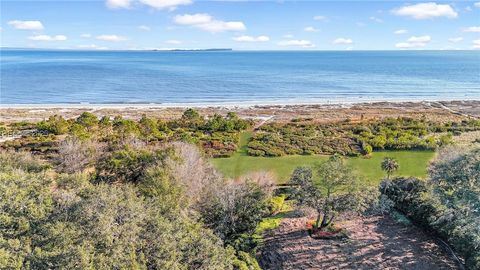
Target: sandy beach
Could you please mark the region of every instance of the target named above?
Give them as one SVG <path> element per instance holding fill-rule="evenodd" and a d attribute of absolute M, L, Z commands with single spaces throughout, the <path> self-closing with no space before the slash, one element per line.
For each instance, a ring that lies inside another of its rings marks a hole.
<path fill-rule="evenodd" d="M 242 104 L 223 104 L 219 105 L 211 104 L 34 104 L 0 105 L 0 121 L 5 123 L 23 121 L 39 121 L 56 114 L 69 118 L 76 117 L 86 110 L 100 116 L 107 115 L 115 116 L 120 114 L 125 118 L 137 119 L 145 114 L 151 117 L 170 119 L 179 117 L 186 108 L 194 108 L 203 114 L 210 115 L 215 113 L 224 114 L 230 111 L 237 112 L 240 117 L 272 121 L 285 122 L 297 118 L 311 118 L 318 122 L 327 122 L 343 120 L 377 119 L 387 117 L 424 117 L 431 120 L 444 121 L 460 120 L 466 117 L 480 118 L 480 100 L 463 100 L 458 101 L 417 101 L 379 102 L 375 101 L 354 103 L 292 104 L 264 104 L 260 105 L 248 103 Z"/>

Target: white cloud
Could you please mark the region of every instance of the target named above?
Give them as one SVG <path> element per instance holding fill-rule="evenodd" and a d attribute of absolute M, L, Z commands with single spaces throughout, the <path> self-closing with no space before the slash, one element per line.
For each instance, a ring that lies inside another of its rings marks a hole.
<path fill-rule="evenodd" d="M 449 38 L 448 41 L 453 43 L 457 43 L 462 41 L 463 39 L 463 37 L 457 37 L 453 38 Z"/>
<path fill-rule="evenodd" d="M 278 43 L 279 46 L 290 47 L 297 47 L 308 48 L 312 48 L 316 46 L 310 41 L 306 40 L 285 40 L 287 41 L 282 41 Z"/>
<path fill-rule="evenodd" d="M 474 26 L 470 27 L 463 29 L 463 32 L 480 32 L 480 26 Z"/>
<path fill-rule="evenodd" d="M 183 43 L 181 41 L 177 40 L 166 40 L 165 43 L 170 44 L 172 44 L 177 45 Z"/>
<path fill-rule="evenodd" d="M 139 0 L 139 2 L 145 5 L 158 9 L 174 9 L 178 6 L 183 5 L 187 5 L 192 4 L 192 0 Z"/>
<path fill-rule="evenodd" d="M 12 26 L 16 29 L 23 30 L 43 30 L 44 28 L 43 24 L 39 21 L 29 21 L 12 20 L 7 23 Z"/>
<path fill-rule="evenodd" d="M 107 0 L 106 3 L 107 7 L 114 9 L 126 8 L 126 9 L 130 8 L 134 5 L 136 4 L 143 5 L 141 4 L 157 9 L 174 9 L 178 6 L 183 5 L 188 5 L 192 3 L 192 1 L 190 0 Z"/>
<path fill-rule="evenodd" d="M 151 28 L 145 25 L 141 25 L 137 27 L 139 28 L 137 29 L 144 31 L 150 31 L 151 29 Z"/>
<path fill-rule="evenodd" d="M 356 22 L 356 25 L 359 27 L 364 27 L 366 24 L 362 22 Z"/>
<path fill-rule="evenodd" d="M 416 48 L 424 47 L 431 41 L 431 37 L 427 35 L 423 36 L 412 36 L 405 42 L 398 43 L 394 46 L 401 49 Z"/>
<path fill-rule="evenodd" d="M 383 23 L 383 20 L 379 18 L 372 16 L 370 17 L 369 18 L 369 19 L 378 23 Z"/>
<path fill-rule="evenodd" d="M 415 19 L 428 19 L 437 17 L 441 17 L 454 18 L 458 17 L 458 13 L 448 4 L 439 4 L 432 2 L 426 3 L 421 3 L 402 7 L 392 10 L 392 13 L 399 16 L 404 16 L 411 17 Z"/>
<path fill-rule="evenodd" d="M 240 42 L 266 42 L 270 40 L 270 38 L 269 37 L 264 35 L 255 37 L 254 36 L 250 36 L 244 35 L 242 36 L 235 37 L 231 38 L 235 41 Z"/>
<path fill-rule="evenodd" d="M 309 27 L 305 27 L 304 30 L 304 31 L 309 32 L 317 32 L 320 30 L 312 26 L 307 26 Z"/>
<path fill-rule="evenodd" d="M 290 39 L 294 37 L 292 34 L 286 34 L 282 36 L 284 37 L 282 38 L 285 38 Z"/>
<path fill-rule="evenodd" d="M 476 2 L 475 4 L 474 2 L 474 6 L 478 8 L 480 8 L 480 2 Z"/>
<path fill-rule="evenodd" d="M 335 39 L 332 43 L 335 44 L 351 44 L 353 43 L 352 39 L 348 38 L 339 38 Z"/>
<path fill-rule="evenodd" d="M 34 35 L 36 36 L 32 36 L 28 37 L 28 39 L 36 41 L 63 41 L 67 40 L 67 37 L 63 35 L 57 35 L 53 36 L 45 35 Z"/>
<path fill-rule="evenodd" d="M 246 30 L 246 28 L 243 22 L 237 21 L 226 22 L 222 21 L 216 21 L 216 20 L 206 24 L 198 25 L 194 26 L 203 30 L 214 33 L 218 32 L 231 31 L 242 31 Z"/>
<path fill-rule="evenodd" d="M 130 0 L 107 0 L 106 3 L 107 7 L 115 9 L 116 8 L 129 8 L 131 4 L 132 1 Z"/>
<path fill-rule="evenodd" d="M 466 12 L 471 12 L 472 10 L 473 9 L 469 6 L 465 7 L 465 9 Z"/>
<path fill-rule="evenodd" d="M 404 29 L 400 29 L 395 31 L 394 30 L 394 34 L 404 34 L 408 33 L 408 30 Z"/>
<path fill-rule="evenodd" d="M 474 40 L 472 41 L 473 45 L 472 48 L 475 49 L 480 49 L 480 39 L 476 40 Z"/>
<path fill-rule="evenodd" d="M 126 40 L 128 39 L 122 36 L 114 35 L 98 35 L 100 36 L 96 36 L 97 41 L 98 40 L 105 41 L 117 42 Z"/>
<path fill-rule="evenodd" d="M 212 33 L 230 31 L 243 31 L 247 29 L 243 22 L 239 21 L 229 21 L 225 22 L 225 21 L 216 20 L 208 14 L 202 13 L 196 14 L 189 14 L 179 15 L 175 16 L 174 21 L 176 24 L 183 25 L 187 25 L 201 29 Z"/>
<path fill-rule="evenodd" d="M 84 33 L 86 34 L 81 34 L 80 37 L 85 38 L 90 38 L 92 35 L 88 33 Z"/>
<path fill-rule="evenodd" d="M 423 36 L 411 36 L 407 41 L 410 43 L 427 43 L 431 41 L 431 37 L 427 35 Z"/>
<path fill-rule="evenodd" d="M 317 21 L 326 21 L 329 19 L 325 16 L 319 15 L 315 16 L 312 18 Z"/>
<path fill-rule="evenodd" d="M 208 23 L 212 21 L 212 17 L 208 14 L 202 13 L 199 13 L 195 14 L 189 14 L 179 15 L 175 16 L 174 20 L 176 24 L 183 25 L 193 25 L 204 24 Z"/>

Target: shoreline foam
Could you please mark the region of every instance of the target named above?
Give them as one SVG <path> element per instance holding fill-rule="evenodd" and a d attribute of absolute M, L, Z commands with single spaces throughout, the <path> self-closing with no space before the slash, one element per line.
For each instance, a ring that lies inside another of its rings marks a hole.
<path fill-rule="evenodd" d="M 368 99 L 345 99 L 313 100 L 309 101 L 303 100 L 282 100 L 260 101 L 256 102 L 250 101 L 224 102 L 174 103 L 67 103 L 17 104 L 4 104 L 0 103 L 0 109 L 47 109 L 51 108 L 58 109 L 79 109 L 83 108 L 88 109 L 113 109 L 136 108 L 140 109 L 155 108 L 243 108 L 243 109 L 259 107 L 304 106 L 324 106 L 343 107 L 347 105 L 351 106 L 363 104 L 382 103 L 418 103 L 441 102 L 471 102 L 480 101 L 480 99 L 446 99 L 442 98 L 436 99 L 418 99 L 412 98 L 392 99 L 378 98 L 380 99 L 370 98 Z"/>

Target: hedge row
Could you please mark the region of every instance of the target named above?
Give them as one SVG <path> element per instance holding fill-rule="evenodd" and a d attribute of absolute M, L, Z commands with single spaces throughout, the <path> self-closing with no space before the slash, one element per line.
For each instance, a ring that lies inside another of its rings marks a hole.
<path fill-rule="evenodd" d="M 381 192 L 394 202 L 395 208 L 407 216 L 416 224 L 437 235 L 451 245 L 456 252 L 464 257 L 467 269 L 480 269 L 480 221 L 478 217 L 467 216 L 460 210 L 455 210 L 444 205 L 437 199 L 433 196 L 426 182 L 415 178 L 399 178 L 389 181 L 383 181 L 381 185 Z"/>

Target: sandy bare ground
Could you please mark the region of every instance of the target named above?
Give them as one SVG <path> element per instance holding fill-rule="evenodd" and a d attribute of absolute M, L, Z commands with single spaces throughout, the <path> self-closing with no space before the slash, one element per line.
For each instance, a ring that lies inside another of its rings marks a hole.
<path fill-rule="evenodd" d="M 405 102 L 377 102 L 345 104 L 317 104 L 289 105 L 215 106 L 204 106 L 195 108 L 205 115 L 211 115 L 215 113 L 225 114 L 230 111 L 236 111 L 240 117 L 256 119 L 260 121 L 274 117 L 276 122 L 286 122 L 296 118 L 310 118 L 318 122 L 331 122 L 348 119 L 352 120 L 369 119 L 378 119 L 388 117 L 424 117 L 430 120 L 443 121 L 459 121 L 467 117 L 480 118 L 480 100 L 465 101 Z M 150 117 L 165 119 L 171 119 L 180 117 L 186 107 L 171 107 L 159 105 L 141 104 L 127 105 L 51 105 L 46 105 L 0 106 L 0 122 L 11 122 L 26 121 L 33 122 L 43 120 L 54 114 L 62 115 L 67 118 L 78 117 L 83 111 L 88 111 L 100 116 L 107 115 L 111 116 L 120 115 L 126 118 L 137 119 L 144 114 Z"/>
<path fill-rule="evenodd" d="M 341 224 L 351 233 L 351 238 L 346 240 L 317 240 L 310 238 L 304 229 L 307 218 L 286 218 L 278 229 L 268 232 L 266 236 L 265 245 L 260 252 L 260 263 L 263 269 L 320 269 L 324 270 L 335 269 L 397 269 L 422 270 L 459 269 L 455 261 L 436 240 L 413 225 L 401 225 L 388 216 L 384 217 L 375 216 L 366 218 L 356 217 Z"/>

